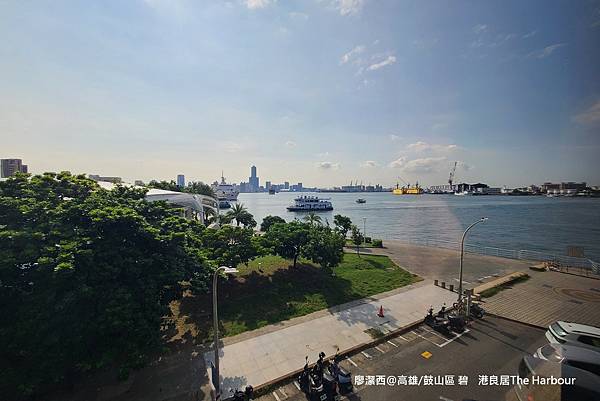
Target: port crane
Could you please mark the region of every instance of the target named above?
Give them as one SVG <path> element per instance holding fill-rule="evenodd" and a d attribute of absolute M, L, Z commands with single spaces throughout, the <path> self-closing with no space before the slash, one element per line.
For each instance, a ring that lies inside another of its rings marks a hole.
<path fill-rule="evenodd" d="M 454 180 L 455 173 L 457 165 L 457 162 L 455 161 L 454 165 L 451 171 L 450 172 L 448 182 L 451 188 L 453 188 L 452 187 Z"/>

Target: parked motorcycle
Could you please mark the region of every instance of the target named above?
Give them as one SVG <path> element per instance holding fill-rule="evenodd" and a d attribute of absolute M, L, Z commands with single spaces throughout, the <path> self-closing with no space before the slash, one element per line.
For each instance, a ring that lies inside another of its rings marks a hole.
<path fill-rule="evenodd" d="M 428 311 L 428 313 L 425 318 L 424 322 L 433 329 L 442 332 L 448 332 L 449 321 L 445 315 L 445 306 L 443 306 L 441 310 L 435 315 L 433 313 L 433 307 L 431 306 Z M 441 311 L 441 316 L 440 314 Z"/>
<path fill-rule="evenodd" d="M 325 401 L 329 398 L 325 387 L 323 381 L 322 369 L 321 371 L 316 363 L 315 365 L 311 370 L 309 376 L 310 389 L 309 398 L 314 401 Z"/>
<path fill-rule="evenodd" d="M 300 375 L 299 375 L 297 380 L 302 391 L 306 393 L 308 396 L 310 393 L 310 371 L 308 361 L 308 356 L 306 356 L 305 360 L 305 364 L 303 370 Z"/>
<path fill-rule="evenodd" d="M 458 332 L 462 332 L 465 330 L 466 326 L 466 321 L 464 317 L 462 316 L 457 315 L 453 314 L 449 314 L 451 315 L 448 315 L 449 327 L 452 331 Z"/>
<path fill-rule="evenodd" d="M 475 317 L 478 318 L 483 318 L 485 311 L 481 306 L 479 303 L 473 302 L 470 307 L 470 314 Z"/>
<path fill-rule="evenodd" d="M 353 388 L 351 373 L 347 371 L 339 365 L 341 358 L 338 354 L 339 348 L 331 361 L 330 365 L 328 367 L 329 373 L 334 377 L 337 382 L 340 393 L 344 393 L 351 392 Z"/>
<path fill-rule="evenodd" d="M 252 399 L 253 393 L 253 387 L 249 385 L 245 387 L 245 391 L 237 390 L 233 391 L 232 389 L 233 395 L 231 399 L 233 401 L 248 401 Z"/>

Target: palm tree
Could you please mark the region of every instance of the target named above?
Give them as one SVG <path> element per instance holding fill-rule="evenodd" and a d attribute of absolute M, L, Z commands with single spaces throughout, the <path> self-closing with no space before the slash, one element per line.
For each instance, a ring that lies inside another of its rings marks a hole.
<path fill-rule="evenodd" d="M 241 217 L 245 214 L 248 213 L 246 207 L 241 203 L 235 203 L 227 214 L 232 220 L 235 219 L 236 221 L 236 225 L 239 226 Z"/>
<path fill-rule="evenodd" d="M 322 218 L 313 212 L 311 212 L 304 216 L 303 220 L 307 222 L 312 226 L 316 224 L 320 225 L 322 222 Z"/>

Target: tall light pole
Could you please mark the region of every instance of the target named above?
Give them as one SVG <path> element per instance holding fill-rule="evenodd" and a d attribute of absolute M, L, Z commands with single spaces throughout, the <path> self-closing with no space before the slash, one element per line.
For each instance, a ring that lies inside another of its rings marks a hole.
<path fill-rule="evenodd" d="M 364 217 L 363 218 L 363 235 L 366 239 L 366 219 L 368 218 Z"/>
<path fill-rule="evenodd" d="M 469 226 L 467 228 L 464 232 L 462 236 L 461 242 L 460 263 L 459 285 L 458 292 L 458 301 L 461 301 L 462 294 L 463 272 L 463 265 L 464 245 L 464 241 L 468 231 L 476 225 L 484 222 L 489 219 L 487 217 L 483 217 L 476 221 Z"/>
<path fill-rule="evenodd" d="M 215 370 L 213 373 L 213 384 L 215 387 L 216 399 L 220 399 L 220 386 L 219 363 L 219 336 L 218 327 L 217 304 L 217 283 L 218 273 L 222 270 L 226 274 L 235 274 L 239 272 L 236 268 L 232 268 L 225 266 L 221 266 L 215 270 L 213 278 L 213 308 L 214 330 L 214 346 Z"/>

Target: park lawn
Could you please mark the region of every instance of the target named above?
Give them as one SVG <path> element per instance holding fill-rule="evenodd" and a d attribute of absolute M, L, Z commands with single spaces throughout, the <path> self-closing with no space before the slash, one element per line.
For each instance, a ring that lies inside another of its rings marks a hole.
<path fill-rule="evenodd" d="M 360 246 L 360 248 L 381 248 L 373 246 L 373 243 L 362 242 Z M 356 248 L 356 244 L 350 239 L 346 239 L 345 246 L 348 247 Z"/>
<path fill-rule="evenodd" d="M 230 336 L 296 317 L 411 284 L 422 279 L 396 266 L 387 256 L 371 255 L 360 255 L 346 253 L 342 263 L 334 269 L 335 277 L 330 271 L 303 260 L 294 269 L 289 261 L 276 256 L 266 256 L 250 262 L 248 266 L 241 265 L 239 277 L 221 282 L 219 289 L 219 316 L 223 336 Z M 208 339 L 211 335 L 208 325 L 203 331 Z"/>

